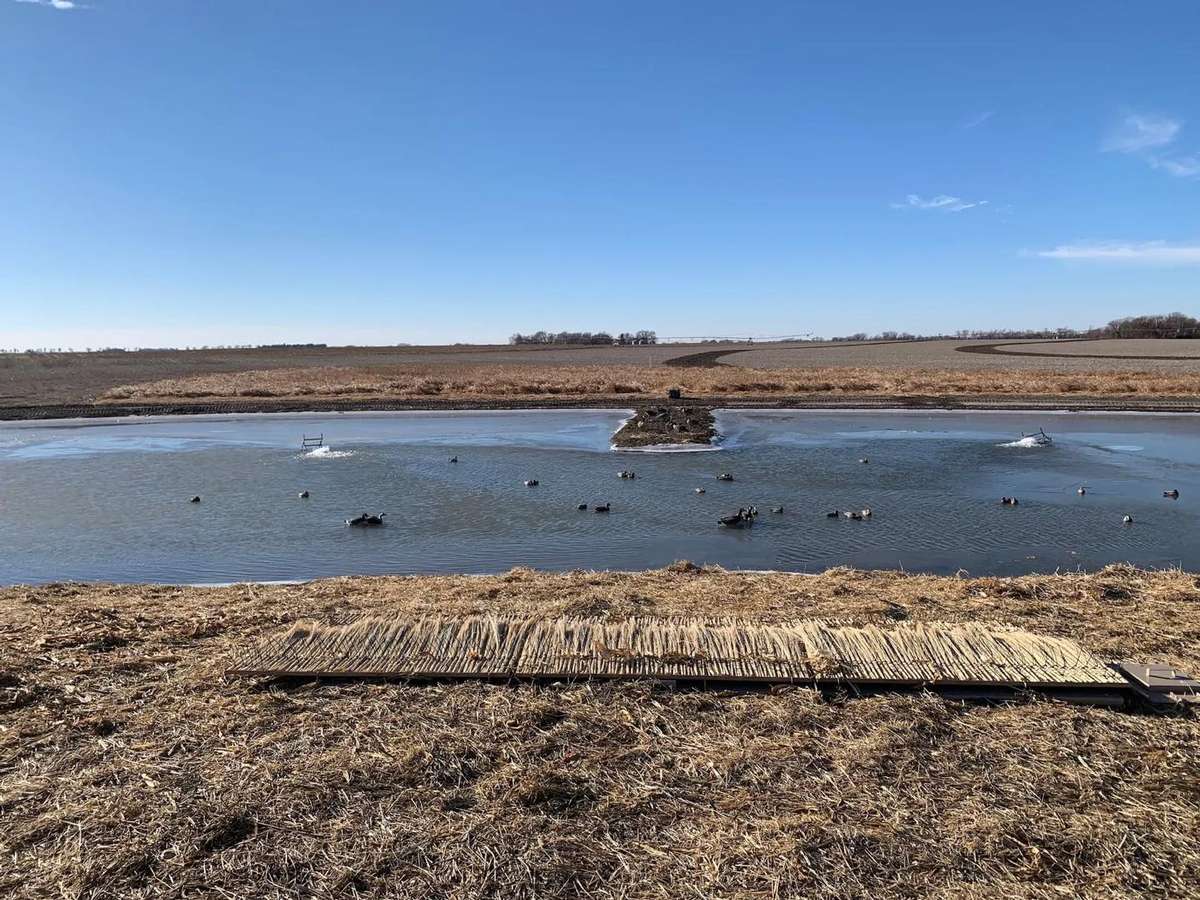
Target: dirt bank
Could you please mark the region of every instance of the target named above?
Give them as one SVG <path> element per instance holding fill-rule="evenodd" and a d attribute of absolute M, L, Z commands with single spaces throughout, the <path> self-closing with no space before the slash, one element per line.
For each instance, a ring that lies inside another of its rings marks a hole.
<path fill-rule="evenodd" d="M 618 448 L 627 449 L 665 445 L 682 445 L 686 444 L 709 445 L 715 434 L 715 421 L 711 408 L 691 405 L 651 405 L 638 408 L 635 413 L 614 436 L 613 443 Z"/>
<path fill-rule="evenodd" d="M 536 612 L 596 616 L 711 614 L 766 618 L 809 616 L 854 620 L 1005 620 L 1042 633 L 1069 636 L 1106 659 L 1131 656 L 1200 668 L 1200 584 L 1194 574 L 1111 568 L 1094 575 L 969 579 L 834 570 L 821 576 L 735 574 L 680 566 L 654 572 L 543 574 L 520 570 L 491 577 L 352 578 L 294 585 L 228 587 L 60 586 L 0 590 L 0 894 L 17 898 L 235 896 L 576 898 L 759 897 L 1170 897 L 1191 895 L 1200 880 L 1200 779 L 1195 768 L 1200 722 L 1188 712 L 1157 715 L 1068 706 L 1036 699 L 1000 706 L 963 704 L 924 694 L 824 700 L 806 689 L 754 694 L 670 692 L 645 684 L 514 685 L 278 684 L 223 680 L 222 673 L 246 643 L 304 616 L 328 621 L 365 612 Z"/>

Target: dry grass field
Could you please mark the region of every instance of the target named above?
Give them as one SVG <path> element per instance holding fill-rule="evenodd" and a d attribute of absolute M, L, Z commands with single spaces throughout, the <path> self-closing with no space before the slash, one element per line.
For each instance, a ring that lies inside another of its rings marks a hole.
<path fill-rule="evenodd" d="M 531 347 L 487 346 L 166 351 L 0 355 L 0 407 L 14 408 L 106 402 L 274 398 L 375 398 L 521 401 L 658 395 L 666 386 L 680 386 L 693 395 L 763 397 L 819 395 L 966 396 L 970 395 L 1200 397 L 1200 341 L 1005 342 L 994 352 L 961 352 L 997 342 L 961 341 L 773 344 L 765 345 L 661 345 L 653 347 Z M 715 356 L 708 371 L 673 363 L 699 353 Z"/>
<path fill-rule="evenodd" d="M 1132 657 L 1200 669 L 1200 580 L 1193 574 L 1110 568 L 1096 574 L 973 579 L 832 570 L 820 576 L 727 573 L 681 564 L 655 572 L 337 579 L 300 585 L 244 585 L 225 588 L 60 585 L 0 588 L 0 895 L 13 898 L 220 897 L 770 898 L 787 897 L 1184 897 L 1200 884 L 1199 718 L 1183 710 L 1157 714 L 1066 705 L 1035 698 L 1004 705 L 967 704 L 925 694 L 826 699 L 804 688 L 760 693 L 670 691 L 647 683 L 542 685 L 225 682 L 221 674 L 248 644 L 303 617 L 331 621 L 361 613 L 567 615 L 610 618 L 678 613 L 756 618 L 828 617 L 851 621 L 1006 621 L 1039 633 L 1069 637 L 1105 659 Z"/>
<path fill-rule="evenodd" d="M 315 398 L 483 401 L 557 398 L 562 400 L 663 398 L 669 388 L 679 387 L 690 397 L 743 399 L 819 395 L 842 396 L 1017 396 L 1200 397 L 1200 368 L 1172 374 L 1157 372 L 949 370 L 838 366 L 764 370 L 723 365 L 701 368 L 613 366 L 377 366 L 370 368 L 331 368 L 278 369 L 199 376 L 115 387 L 103 393 L 100 401 L 149 403 L 181 400 L 296 399 Z"/>

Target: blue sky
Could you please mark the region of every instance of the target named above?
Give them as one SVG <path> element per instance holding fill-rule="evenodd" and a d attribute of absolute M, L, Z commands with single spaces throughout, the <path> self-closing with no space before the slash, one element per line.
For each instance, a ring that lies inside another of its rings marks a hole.
<path fill-rule="evenodd" d="M 831 3 L 427 3 L 176 0 L 0 0 L 0 347 L 200 344 L 285 341 L 380 343 L 504 340 L 513 330 L 653 328 L 663 335 L 762 335 L 1095 324 L 1125 314 L 1200 308 L 1200 3 L 1188 2 Z"/>

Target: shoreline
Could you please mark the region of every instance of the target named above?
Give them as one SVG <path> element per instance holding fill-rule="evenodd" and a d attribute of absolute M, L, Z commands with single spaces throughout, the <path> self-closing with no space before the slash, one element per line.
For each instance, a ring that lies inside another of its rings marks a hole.
<path fill-rule="evenodd" d="M 282 413 L 311 414 L 358 412 L 628 409 L 650 405 L 685 404 L 689 406 L 728 409 L 800 410 L 1011 411 L 1200 413 L 1200 397 L 1178 398 L 1169 397 L 1031 396 L 990 395 L 982 396 L 796 395 L 729 396 L 725 395 L 687 396 L 677 402 L 631 394 L 614 396 L 590 396 L 563 398 L 429 400 L 395 399 L 314 400 L 308 399 L 213 401 L 146 403 L 42 404 L 0 407 L 0 422 L 18 422 L 78 419 Z"/>

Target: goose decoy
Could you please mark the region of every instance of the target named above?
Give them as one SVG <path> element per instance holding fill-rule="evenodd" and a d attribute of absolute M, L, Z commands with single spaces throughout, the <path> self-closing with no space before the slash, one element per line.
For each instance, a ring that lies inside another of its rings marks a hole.
<path fill-rule="evenodd" d="M 308 490 L 303 490 L 298 493 L 298 497 L 301 499 L 305 499 L 309 498 L 310 494 Z"/>
<path fill-rule="evenodd" d="M 354 518 L 345 520 L 346 525 L 358 527 L 378 526 L 383 524 L 383 519 L 386 513 L 370 514 L 364 512 Z"/>
<path fill-rule="evenodd" d="M 1085 486 L 1080 486 L 1077 490 L 1077 494 L 1081 495 L 1085 495 L 1087 492 Z"/>
<path fill-rule="evenodd" d="M 785 511 L 783 506 L 774 506 L 770 508 L 772 513 L 781 514 Z"/>
<path fill-rule="evenodd" d="M 698 487 L 694 489 L 694 492 L 699 495 L 700 494 L 705 494 L 706 490 L 702 487 Z"/>
<path fill-rule="evenodd" d="M 832 510 L 834 511 L 827 512 L 826 515 L 827 518 L 839 518 L 840 514 L 838 510 Z"/>
<path fill-rule="evenodd" d="M 729 473 L 721 473 L 717 476 L 717 480 L 722 481 L 728 481 L 730 482 L 734 480 L 733 475 Z"/>
<path fill-rule="evenodd" d="M 610 502 L 606 502 L 603 504 L 598 504 L 594 506 L 594 511 L 598 513 L 606 513 L 610 511 Z"/>
<path fill-rule="evenodd" d="M 1181 495 L 1178 489 L 1172 489 L 1163 492 L 1163 497 L 1167 498 L 1176 499 Z"/>
<path fill-rule="evenodd" d="M 533 487 L 539 485 L 539 481 L 536 479 L 528 479 L 523 482 L 526 487 Z"/>
<path fill-rule="evenodd" d="M 577 509 L 581 511 L 585 511 L 589 508 L 587 503 L 581 503 L 577 505 Z"/>
<path fill-rule="evenodd" d="M 1123 524 L 1133 524 L 1134 520 L 1131 515 L 1126 514 L 1123 518 Z"/>
<path fill-rule="evenodd" d="M 202 501 L 199 495 L 195 495 L 190 498 L 189 503 L 198 503 Z"/>

